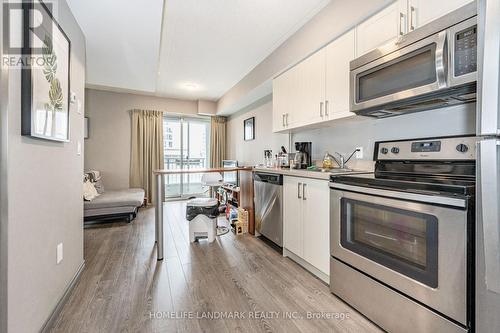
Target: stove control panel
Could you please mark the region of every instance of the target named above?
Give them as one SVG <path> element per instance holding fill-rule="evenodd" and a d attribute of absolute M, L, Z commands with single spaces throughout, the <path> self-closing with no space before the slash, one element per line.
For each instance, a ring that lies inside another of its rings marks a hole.
<path fill-rule="evenodd" d="M 411 151 L 414 152 L 439 152 L 441 149 L 441 141 L 428 141 L 424 142 L 416 142 L 412 143 Z"/>
<path fill-rule="evenodd" d="M 456 137 L 429 139 L 401 141 L 389 142 L 378 142 L 375 147 L 376 160 L 404 160 L 408 161 L 421 160 L 475 160 L 476 156 L 476 145 L 477 137 Z"/>

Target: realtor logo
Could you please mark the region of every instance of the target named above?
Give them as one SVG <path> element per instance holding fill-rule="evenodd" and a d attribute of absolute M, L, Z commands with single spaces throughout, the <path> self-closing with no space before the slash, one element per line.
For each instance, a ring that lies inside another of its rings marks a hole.
<path fill-rule="evenodd" d="M 4 65 L 11 66 L 43 66 L 45 61 L 43 56 L 46 49 L 47 40 L 52 40 L 53 24 L 52 15 L 53 3 L 44 1 L 34 0 L 10 1 L 3 0 L 3 25 L 4 55 L 2 61 Z"/>

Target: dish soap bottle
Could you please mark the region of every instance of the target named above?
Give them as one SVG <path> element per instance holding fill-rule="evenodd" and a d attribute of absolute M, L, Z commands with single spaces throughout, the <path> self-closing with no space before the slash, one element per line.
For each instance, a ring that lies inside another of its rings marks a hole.
<path fill-rule="evenodd" d="M 334 167 L 334 159 L 332 155 L 328 152 L 326 152 L 323 161 L 323 168 L 328 169 L 330 169 Z"/>

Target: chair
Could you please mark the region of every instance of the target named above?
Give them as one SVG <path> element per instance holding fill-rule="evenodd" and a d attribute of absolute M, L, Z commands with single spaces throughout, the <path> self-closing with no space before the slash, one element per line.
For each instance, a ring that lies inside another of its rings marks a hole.
<path fill-rule="evenodd" d="M 223 185 L 223 178 L 221 174 L 219 173 L 206 173 L 202 175 L 201 182 L 203 187 L 209 187 L 210 189 L 210 196 L 213 196 L 213 194 L 217 188 Z"/>
<path fill-rule="evenodd" d="M 217 233 L 217 218 L 219 214 L 219 201 L 212 196 L 216 189 L 223 184 L 223 179 L 221 174 L 217 173 L 207 173 L 202 175 L 201 182 L 204 187 L 209 187 L 211 193 L 210 198 L 195 198 L 188 201 L 186 210 L 186 214 L 189 224 L 190 242 L 194 242 L 199 238 L 208 238 L 208 242 L 213 242 Z"/>

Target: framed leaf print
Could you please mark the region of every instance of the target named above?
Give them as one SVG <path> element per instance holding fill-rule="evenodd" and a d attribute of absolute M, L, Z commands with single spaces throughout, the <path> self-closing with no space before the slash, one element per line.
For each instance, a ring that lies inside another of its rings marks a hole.
<path fill-rule="evenodd" d="M 70 60 L 71 44 L 69 39 L 60 26 L 55 20 L 47 6 L 40 0 L 23 2 L 23 44 L 30 46 L 23 49 L 23 56 L 30 56 L 31 62 L 23 67 L 22 72 L 22 135 L 43 139 L 65 142 L 69 142 L 70 79 Z M 37 16 L 37 12 L 43 14 Z"/>

